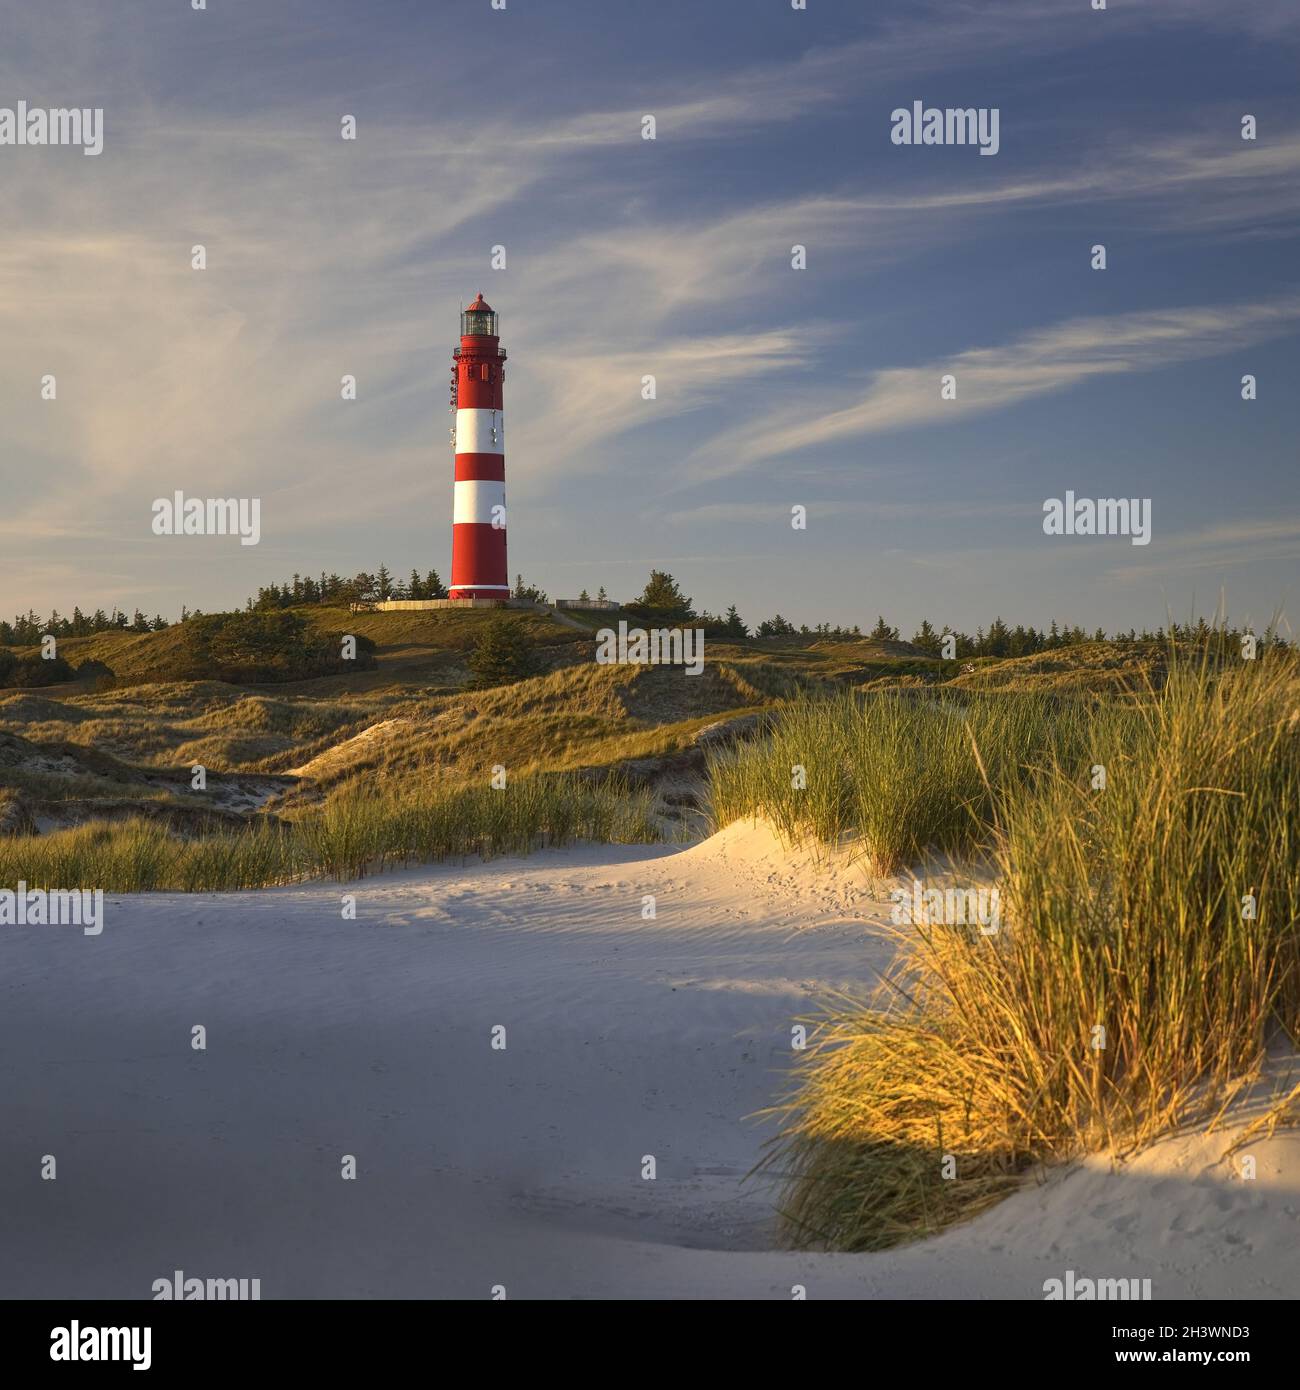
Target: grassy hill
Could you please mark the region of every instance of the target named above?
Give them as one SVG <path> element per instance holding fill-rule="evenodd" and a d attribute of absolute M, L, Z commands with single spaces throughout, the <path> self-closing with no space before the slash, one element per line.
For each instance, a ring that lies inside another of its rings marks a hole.
<path fill-rule="evenodd" d="M 0 788 L 44 804 L 61 799 L 89 804 L 110 791 L 85 757 L 69 763 L 51 750 L 76 749 L 113 758 L 138 774 L 116 779 L 116 798 L 184 801 L 190 768 L 197 764 L 214 774 L 285 779 L 266 800 L 268 810 L 293 816 L 331 794 L 486 782 L 493 766 L 505 766 L 512 778 L 534 774 L 625 771 L 642 780 L 676 761 L 698 771 L 700 731 L 806 695 L 883 679 L 938 679 L 938 667 L 902 643 L 837 643 L 798 638 L 706 643 L 706 670 L 696 678 L 671 669 L 596 664 L 595 632 L 624 615 L 511 610 L 510 617 L 535 642 L 541 672 L 529 680 L 489 690 L 468 690 L 467 655 L 497 612 L 471 609 L 353 613 L 343 608 L 305 607 L 299 611 L 317 632 L 353 632 L 376 643 L 376 669 L 261 686 L 174 678 L 184 653 L 180 627 L 147 634 L 116 632 L 62 640 L 59 650 L 69 662 L 100 661 L 114 672 L 114 680 L 0 693 L 0 726 L 27 741 L 34 752 L 0 766 Z M 156 773 L 184 772 L 184 780 L 159 782 Z"/>
<path fill-rule="evenodd" d="M 476 775 L 501 762 L 513 770 L 566 770 L 663 752 L 685 744 L 695 731 L 725 713 L 755 709 L 820 684 L 761 662 L 710 662 L 698 679 L 664 668 L 601 666 L 587 659 L 513 685 L 485 691 L 443 690 L 391 682 L 387 687 L 322 694 L 299 689 L 247 690 L 214 682 L 149 683 L 93 694 L 18 692 L 0 696 L 0 724 L 39 744 L 70 743 L 99 749 L 143 767 L 187 767 L 195 763 L 225 771 L 280 773 L 305 768 L 322 788 L 377 774 L 387 777 Z M 365 674 L 345 679 L 364 686 Z"/>
<path fill-rule="evenodd" d="M 348 608 L 311 605 L 296 609 L 318 633 L 354 634 L 370 638 L 379 645 L 379 671 L 339 678 L 323 677 L 319 681 L 343 680 L 343 688 L 377 688 L 401 673 L 424 672 L 434 679 L 448 675 L 453 685 L 463 667 L 463 659 L 494 614 L 493 609 L 437 610 L 402 612 L 351 612 Z M 172 681 L 184 648 L 184 625 L 176 624 L 161 631 L 140 634 L 120 631 L 60 639 L 58 651 L 74 668 L 89 659 L 109 666 L 120 684 Z M 518 609 L 511 616 L 543 648 L 561 649 L 581 639 L 584 634 L 541 613 Z M 19 656 L 39 654 L 38 647 L 12 649 Z M 316 688 L 318 681 L 291 683 Z"/>
<path fill-rule="evenodd" d="M 273 809 L 290 813 L 336 791 L 484 782 L 497 764 L 514 776 L 650 768 L 696 757 L 702 729 L 836 690 L 910 688 L 981 692 L 1076 689 L 1099 692 L 1160 681 L 1162 653 L 1104 642 L 1011 661 L 937 662 L 907 643 L 875 640 L 831 641 L 810 636 L 706 642 L 704 674 L 692 678 L 673 668 L 597 665 L 595 631 L 628 615 L 510 610 L 510 618 L 535 642 L 541 672 L 529 680 L 487 690 L 468 690 L 467 656 L 497 611 L 472 609 L 353 613 L 341 607 L 297 609 L 317 633 L 355 633 L 376 643 L 376 669 L 261 686 L 173 678 L 183 656 L 180 626 L 149 634 L 115 632 L 61 641 L 60 653 L 74 665 L 92 659 L 113 669 L 106 689 L 85 683 L 0 693 L 0 725 L 42 750 L 74 748 L 109 756 L 146 773 L 189 769 L 197 763 L 213 773 L 283 778 Z M 65 770 L 64 782 L 23 783 L 20 758 L 0 768 L 0 786 L 47 796 L 92 797 L 104 790 L 89 764 Z M 140 786 L 157 797 L 160 783 L 146 779 Z"/>

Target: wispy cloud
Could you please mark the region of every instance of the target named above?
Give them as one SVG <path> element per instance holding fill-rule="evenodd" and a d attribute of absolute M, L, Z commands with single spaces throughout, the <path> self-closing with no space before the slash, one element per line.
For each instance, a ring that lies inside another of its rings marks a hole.
<path fill-rule="evenodd" d="M 1180 308 L 1076 319 L 1025 334 L 1003 346 L 971 348 L 922 365 L 878 372 L 864 390 L 840 389 L 806 399 L 798 420 L 791 423 L 787 408 L 774 410 L 703 445 L 688 462 L 692 478 L 724 476 L 769 459 L 904 428 L 953 424 L 977 414 L 1007 407 L 1104 376 L 1154 371 L 1185 361 L 1220 355 L 1296 330 L 1300 323 L 1300 290 L 1273 301 L 1217 307 Z M 956 378 L 956 400 L 941 400 L 941 377 Z"/>
<path fill-rule="evenodd" d="M 1224 570 L 1267 560 L 1300 558 L 1300 517 L 1237 520 L 1159 538 L 1153 554 L 1140 563 L 1117 566 L 1106 571 L 1110 579 L 1124 583 L 1144 582 L 1159 576 L 1188 573 L 1203 570 Z"/>

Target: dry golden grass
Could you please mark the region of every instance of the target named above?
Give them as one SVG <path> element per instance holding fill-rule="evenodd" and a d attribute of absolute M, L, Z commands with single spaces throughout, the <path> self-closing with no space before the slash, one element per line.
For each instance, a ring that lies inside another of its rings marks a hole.
<path fill-rule="evenodd" d="M 901 925 L 897 976 L 870 1008 L 842 1006 L 825 1023 L 786 1108 L 783 1137 L 768 1162 L 787 1179 L 785 1211 L 795 1241 L 873 1249 L 935 1230 L 996 1200 L 1030 1165 L 1065 1160 L 1085 1150 L 1124 1150 L 1184 1122 L 1208 1122 L 1238 1078 L 1255 1072 L 1276 1029 L 1295 1039 L 1300 1021 L 1300 702 L 1294 660 L 1282 655 L 1217 674 L 1204 667 L 1173 669 L 1164 688 L 1142 700 L 1092 704 L 1073 757 L 1055 756 L 1023 782 L 1003 782 L 983 833 L 994 854 L 1002 899 L 1003 929 L 990 937 L 966 927 Z M 1090 768 L 1105 765 L 1106 788 L 1095 789 Z"/>
<path fill-rule="evenodd" d="M 987 847 L 1000 794 L 1029 786 L 1036 765 L 1055 756 L 1073 756 L 1080 747 L 1088 707 L 1081 701 L 1061 701 L 1034 694 L 958 696 L 943 691 L 933 695 L 888 690 L 860 693 L 843 691 L 830 698 L 792 702 L 772 712 L 766 740 L 714 755 L 710 763 L 711 818 L 718 829 L 743 816 L 764 815 L 791 841 L 809 833 L 831 844 L 850 831 L 874 873 L 891 874 L 929 850 L 957 854 Z"/>
<path fill-rule="evenodd" d="M 1021 691 L 1048 694 L 1082 693 L 1115 694 L 1138 692 L 1162 682 L 1167 668 L 1167 649 L 1161 643 L 1129 644 L 1091 642 L 1029 656 L 1002 659 L 981 658 L 969 663 L 952 663 L 958 670 L 948 683 L 952 688 L 977 692 Z M 970 663 L 975 669 L 968 672 L 960 669 Z"/>
<path fill-rule="evenodd" d="M 33 887 L 99 889 L 115 892 L 177 891 L 204 892 L 271 886 L 322 877 L 350 880 L 392 866 L 437 861 L 447 857 L 527 852 L 584 838 L 609 843 L 648 843 L 661 837 L 650 799 L 614 782 L 586 787 L 569 778 L 515 778 L 506 786 L 391 788 L 337 795 L 290 824 L 275 825 L 262 820 L 243 828 L 199 835 L 171 833 L 146 818 L 91 822 L 54 835 L 0 835 L 0 883 L 25 882 Z"/>
<path fill-rule="evenodd" d="M 37 743 L 69 742 L 106 751 L 129 762 L 160 767 L 178 767 L 197 761 L 215 770 L 257 770 L 280 754 L 299 747 L 312 738 L 345 738 L 351 726 L 372 722 L 382 701 L 357 702 L 306 700 L 301 697 L 251 697 L 236 688 L 214 682 L 141 685 L 94 695 L 65 696 L 59 699 L 27 695 L 0 697 L 0 724 Z"/>
<path fill-rule="evenodd" d="M 483 778 L 498 763 L 519 774 L 607 767 L 629 759 L 654 756 L 687 746 L 696 732 L 722 714 L 736 713 L 764 704 L 768 698 L 749 680 L 723 665 L 710 666 L 696 679 L 669 669 L 596 664 L 592 661 L 500 688 L 456 694 L 430 703 L 394 704 L 385 717 L 393 722 L 354 743 L 321 750 L 306 767 L 314 783 L 326 789 L 377 776 L 392 781 L 432 775 L 444 778 Z M 277 770 L 274 760 L 265 769 Z"/>

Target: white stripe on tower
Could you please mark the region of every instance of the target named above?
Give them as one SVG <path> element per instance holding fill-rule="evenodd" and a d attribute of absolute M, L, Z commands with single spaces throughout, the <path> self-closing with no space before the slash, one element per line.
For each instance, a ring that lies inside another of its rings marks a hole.
<path fill-rule="evenodd" d="M 491 525 L 495 522 L 503 526 L 505 522 L 505 486 L 503 481 L 481 480 L 457 480 L 454 485 L 454 524 L 482 524 Z M 494 513 L 493 509 L 499 507 L 500 511 Z"/>
<path fill-rule="evenodd" d="M 476 408 L 459 408 L 456 413 L 456 450 L 458 454 L 504 454 L 504 411 Z"/>

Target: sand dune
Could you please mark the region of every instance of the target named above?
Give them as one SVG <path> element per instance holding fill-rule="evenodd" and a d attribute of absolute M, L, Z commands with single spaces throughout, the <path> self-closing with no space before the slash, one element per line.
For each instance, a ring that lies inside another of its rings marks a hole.
<path fill-rule="evenodd" d="M 1030 1187 L 975 1222 L 928 1242 L 880 1255 L 816 1255 L 774 1249 L 771 1190 L 743 1179 L 772 1127 L 746 1118 L 781 1094 L 791 1062 L 790 1025 L 828 989 L 866 991 L 891 954 L 877 927 L 889 911 L 852 870 L 785 853 L 765 828 L 739 825 L 692 847 L 583 847 L 518 859 L 407 871 L 361 882 L 242 894 L 109 897 L 102 936 L 44 927 L 2 932 L 0 1295 L 149 1297 L 153 1280 L 173 1274 L 261 1278 L 262 1296 L 486 1297 L 499 1284 L 513 1297 L 790 1297 L 798 1284 L 812 1297 L 1042 1297 L 1044 1280 L 1065 1275 L 1152 1278 L 1153 1296 L 1293 1296 L 1300 1288 L 1300 1144 L 1292 1134 L 1251 1145 L 1260 1177 L 1243 1183 L 1217 1161 L 1232 1135 L 1166 1141 L 1118 1172 L 1099 1160 Z M 57 1156 L 57 1181 L 39 1179 L 43 1154 Z M 341 918 L 342 894 L 357 894 L 358 920 Z M 192 1025 L 207 1028 L 207 1051 L 190 1049 Z M 344 1154 L 356 1155 L 358 1179 L 340 1179 Z M 642 1180 L 643 1156 L 656 1157 L 656 1179 Z M 506 1027 L 506 1050 L 490 1046 L 495 1026 Z"/>

